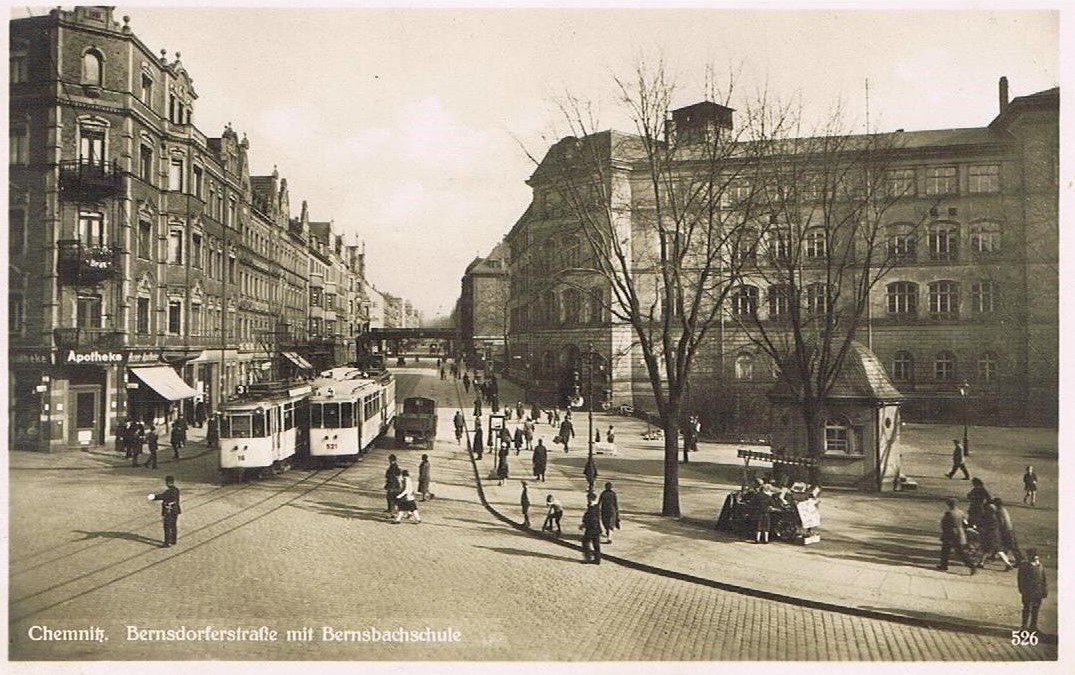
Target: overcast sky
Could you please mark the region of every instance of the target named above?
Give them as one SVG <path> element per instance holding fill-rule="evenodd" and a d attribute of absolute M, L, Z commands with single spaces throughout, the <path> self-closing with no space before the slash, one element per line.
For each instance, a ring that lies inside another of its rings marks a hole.
<path fill-rule="evenodd" d="M 680 86 L 677 106 L 701 101 L 700 76 L 708 63 L 725 72 L 731 64 L 742 64 L 741 89 L 765 83 L 782 96 L 801 94 L 807 109 L 823 112 L 841 96 L 851 116 L 864 123 L 865 81 L 869 79 L 870 127 L 876 130 L 984 126 L 997 114 L 997 78 L 1007 75 L 1012 98 L 1059 84 L 1059 16 L 1051 11 L 846 11 L 754 11 L 709 7 L 578 10 L 545 7 L 495 9 L 302 7 L 189 9 L 119 5 L 115 17 L 130 15 L 133 32 L 155 53 L 179 51 L 197 91 L 194 122 L 208 136 L 218 136 L 227 122 L 249 137 L 253 174 L 269 174 L 275 165 L 288 182 L 294 215 L 306 199 L 313 220 L 328 220 L 366 244 L 368 277 L 380 288 L 411 300 L 429 318 L 452 310 L 466 264 L 489 251 L 508 231 L 530 202 L 526 180 L 534 168 L 519 143 L 540 156 L 560 126 L 551 100 L 566 89 L 592 99 L 609 101 L 611 74 L 628 74 L 639 59 L 662 54 Z M 632 130 L 608 103 L 602 105 L 602 126 Z"/>

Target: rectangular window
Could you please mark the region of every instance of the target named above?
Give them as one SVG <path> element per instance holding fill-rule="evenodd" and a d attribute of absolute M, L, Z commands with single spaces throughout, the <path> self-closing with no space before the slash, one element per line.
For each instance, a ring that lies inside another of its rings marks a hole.
<path fill-rule="evenodd" d="M 140 221 L 138 228 L 138 256 L 144 259 L 151 260 L 155 258 L 153 248 L 152 224 L 147 221 Z"/>
<path fill-rule="evenodd" d="M 900 169 L 892 169 L 886 172 L 885 181 L 885 187 L 887 195 L 893 197 L 914 196 L 915 192 L 915 168 L 902 168 Z"/>
<path fill-rule="evenodd" d="M 321 307 L 322 303 L 322 289 L 315 287 L 310 288 L 310 305 L 313 307 Z"/>
<path fill-rule="evenodd" d="M 140 297 L 136 299 L 136 334 L 144 336 L 150 334 L 150 299 L 145 297 Z"/>
<path fill-rule="evenodd" d="M 169 190 L 179 192 L 183 191 L 184 185 L 184 161 L 179 158 L 171 158 L 169 166 Z"/>
<path fill-rule="evenodd" d="M 995 311 L 995 289 L 993 281 L 985 281 L 972 284 L 972 307 L 974 312 L 979 313 L 991 313 Z"/>
<path fill-rule="evenodd" d="M 9 210 L 9 254 L 13 256 L 25 254 L 26 244 L 25 212 L 20 209 Z"/>
<path fill-rule="evenodd" d="M 22 333 L 25 325 L 24 302 L 22 294 L 9 294 L 9 333 Z"/>
<path fill-rule="evenodd" d="M 958 229 L 954 226 L 942 224 L 932 227 L 927 235 L 927 242 L 929 249 L 930 260 L 940 262 L 955 262 L 958 258 Z"/>
<path fill-rule="evenodd" d="M 939 281 L 929 285 L 929 310 L 931 314 L 946 317 L 957 317 L 959 309 L 959 284 L 953 281 Z"/>
<path fill-rule="evenodd" d="M 993 164 L 988 165 L 976 165 L 968 167 L 968 188 L 970 193 L 992 193 L 999 192 L 1000 188 L 999 181 L 999 165 Z"/>
<path fill-rule="evenodd" d="M 200 336 L 202 333 L 202 305 L 199 303 L 192 303 L 190 313 L 190 336 Z"/>
<path fill-rule="evenodd" d="M 235 257 L 229 256 L 228 261 L 228 277 L 227 282 L 232 284 L 236 284 L 236 270 L 237 266 Z"/>
<path fill-rule="evenodd" d="M 336 294 L 325 294 L 324 298 L 325 302 L 325 308 L 329 310 L 335 309 Z"/>
<path fill-rule="evenodd" d="M 198 166 L 193 166 L 192 191 L 195 196 L 200 199 L 203 197 L 203 169 Z"/>
<path fill-rule="evenodd" d="M 827 452 L 846 454 L 850 452 L 850 446 L 848 428 L 837 422 L 831 421 L 826 423 L 825 432 L 825 447 Z"/>
<path fill-rule="evenodd" d="M 79 241 L 85 246 L 98 247 L 105 245 L 104 236 L 104 226 L 103 215 L 99 213 L 87 212 L 80 212 L 79 217 Z"/>
<path fill-rule="evenodd" d="M 23 126 L 9 128 L 9 163 L 15 165 L 24 165 L 29 163 L 29 136 L 27 127 Z"/>
<path fill-rule="evenodd" d="M 181 334 L 182 328 L 182 300 L 169 300 L 168 305 L 168 325 L 167 332 L 171 335 L 177 335 Z"/>
<path fill-rule="evenodd" d="M 170 230 L 168 240 L 168 253 L 167 262 L 171 264 L 183 264 L 183 244 L 184 234 L 182 230 Z"/>
<path fill-rule="evenodd" d="M 80 132 L 79 161 L 83 164 L 96 165 L 100 165 L 104 163 L 104 156 L 105 134 L 103 130 L 99 128 L 93 128 L 81 127 Z"/>
<path fill-rule="evenodd" d="M 10 58 L 9 83 L 14 84 L 25 83 L 28 79 L 28 61 L 27 54 L 22 50 L 12 52 Z"/>
<path fill-rule="evenodd" d="M 140 146 L 139 165 L 139 175 L 142 180 L 153 185 L 153 150 L 147 145 Z"/>
<path fill-rule="evenodd" d="M 203 244 L 203 237 L 199 234 L 192 234 L 191 243 L 191 265 L 196 268 L 202 268 Z"/>
<path fill-rule="evenodd" d="M 227 218 L 226 224 L 230 227 L 236 227 L 237 223 L 236 216 L 236 199 L 229 199 L 228 207 Z"/>
<path fill-rule="evenodd" d="M 143 73 L 141 77 L 141 83 L 140 98 L 142 102 L 148 106 L 150 106 L 152 101 L 152 91 L 153 81 L 147 74 Z"/>
<path fill-rule="evenodd" d="M 957 167 L 932 167 L 926 169 L 926 195 L 933 195 L 954 194 L 958 193 L 958 178 Z"/>
<path fill-rule="evenodd" d="M 102 324 L 102 300 L 100 295 L 79 295 L 77 299 L 77 326 L 87 328 L 100 328 Z"/>

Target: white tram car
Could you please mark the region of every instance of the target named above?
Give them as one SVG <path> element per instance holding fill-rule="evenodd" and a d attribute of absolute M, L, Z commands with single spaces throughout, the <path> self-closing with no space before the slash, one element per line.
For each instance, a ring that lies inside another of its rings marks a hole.
<path fill-rule="evenodd" d="M 337 367 L 322 372 L 312 383 L 312 391 L 309 401 L 309 453 L 314 462 L 356 457 L 369 448 L 374 441 L 385 433 L 393 421 L 395 407 L 395 379 L 387 372 L 372 375 L 356 367 Z"/>
<path fill-rule="evenodd" d="M 298 452 L 303 454 L 308 438 L 305 430 L 306 406 L 312 390 L 310 384 L 287 382 L 248 385 L 239 397 L 223 403 L 219 411 L 219 462 L 221 471 L 227 476 L 241 479 L 248 473 L 278 472 L 290 468 L 291 459 Z"/>

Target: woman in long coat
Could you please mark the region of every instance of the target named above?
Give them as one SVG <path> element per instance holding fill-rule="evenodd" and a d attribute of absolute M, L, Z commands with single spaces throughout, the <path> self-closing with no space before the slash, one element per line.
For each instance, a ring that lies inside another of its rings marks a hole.
<path fill-rule="evenodd" d="M 484 449 L 483 438 L 483 431 L 480 423 L 480 419 L 475 421 L 475 426 L 471 448 L 476 455 L 478 460 L 482 458 Z"/>
<path fill-rule="evenodd" d="M 543 444 L 543 440 L 539 439 L 537 445 L 533 448 L 532 463 L 532 472 L 536 479 L 541 481 L 545 481 L 545 476 L 547 464 L 547 449 Z"/>

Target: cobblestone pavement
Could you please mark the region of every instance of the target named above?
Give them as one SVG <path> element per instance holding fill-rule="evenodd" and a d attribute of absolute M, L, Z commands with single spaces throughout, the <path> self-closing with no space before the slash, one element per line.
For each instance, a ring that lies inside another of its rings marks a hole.
<path fill-rule="evenodd" d="M 23 468 L 15 457 L 10 481 L 9 658 L 17 660 L 392 660 L 396 661 L 841 660 L 1019 661 L 1056 658 L 1055 646 L 1019 647 L 995 636 L 954 633 L 805 608 L 711 588 L 613 564 L 582 565 L 577 550 L 506 527 L 478 503 L 470 459 L 449 434 L 451 409 L 441 408 L 441 436 L 431 454 L 436 498 L 421 505 L 422 523 L 389 524 L 384 517 L 383 471 L 389 449 L 378 447 L 353 466 L 342 470 L 295 471 L 258 483 L 216 486 L 212 453 L 158 470 L 111 468 L 119 459 L 84 456 L 59 461 L 73 469 Z M 144 494 L 159 488 L 164 471 L 174 473 L 184 494 L 178 548 L 161 549 L 156 504 L 147 504 Z M 202 628 L 211 627 L 277 630 L 276 640 L 210 641 L 148 641 L 135 639 L 128 626 L 139 629 Z M 458 643 L 339 641 L 341 630 L 360 631 L 371 627 L 388 632 L 396 629 L 458 631 Z M 103 628 L 106 642 L 33 641 L 27 633 L 33 625 L 52 629 Z M 400 375 L 400 397 L 414 390 L 449 400 L 451 383 Z M 415 470 L 422 450 L 399 450 L 402 466 Z M 577 517 L 565 519 L 565 531 L 573 532 Z"/>

